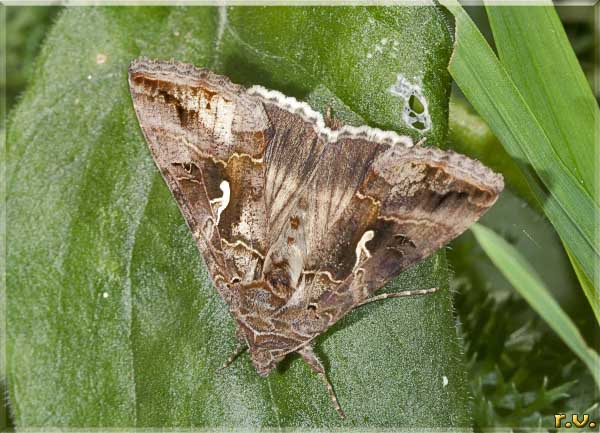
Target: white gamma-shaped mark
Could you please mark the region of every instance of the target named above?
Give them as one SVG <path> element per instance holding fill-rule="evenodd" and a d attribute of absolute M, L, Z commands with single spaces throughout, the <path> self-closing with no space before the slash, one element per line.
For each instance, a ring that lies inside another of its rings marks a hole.
<path fill-rule="evenodd" d="M 356 261 L 353 269 L 353 273 L 357 271 L 360 263 L 362 254 L 364 254 L 367 260 L 371 257 L 371 255 L 365 244 L 370 241 L 374 238 L 374 234 L 375 234 L 373 230 L 367 230 L 362 236 L 358 243 L 355 251 L 356 255 Z"/>
<path fill-rule="evenodd" d="M 215 224 L 218 225 L 220 220 L 220 216 L 222 212 L 226 209 L 229 203 L 230 199 L 230 186 L 228 181 L 225 180 L 220 183 L 220 188 L 223 193 L 221 197 L 210 200 L 210 204 L 219 203 L 219 207 L 217 209 L 216 214 L 216 220 Z"/>

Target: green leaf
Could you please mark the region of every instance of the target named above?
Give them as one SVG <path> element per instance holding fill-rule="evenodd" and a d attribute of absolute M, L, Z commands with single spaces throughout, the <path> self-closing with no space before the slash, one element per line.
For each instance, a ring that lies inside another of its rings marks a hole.
<path fill-rule="evenodd" d="M 587 93 L 577 77 L 577 89 L 559 116 L 549 108 L 543 109 L 538 105 L 548 106 L 562 96 L 549 96 L 543 103 L 533 102 L 540 94 L 572 85 L 564 80 L 550 80 L 557 75 L 545 71 L 549 67 L 556 67 L 558 76 L 569 77 L 578 66 L 566 58 L 567 66 L 562 63 L 546 66 L 535 75 L 530 71 L 541 63 L 548 64 L 548 56 L 557 56 L 548 42 L 551 33 L 556 37 L 558 23 L 554 20 L 543 21 L 550 27 L 537 27 L 543 46 L 535 45 L 523 18 L 518 18 L 524 30 L 513 47 L 521 46 L 520 62 L 535 66 L 527 69 L 530 75 L 525 78 L 525 68 L 519 74 L 512 71 L 518 67 L 503 64 L 495 55 L 469 17 L 455 0 L 442 1 L 455 16 L 457 28 L 455 48 L 449 67 L 449 71 L 465 95 L 484 119 L 512 157 L 520 163 L 528 182 L 544 211 L 588 279 L 592 280 L 595 265 L 600 259 L 595 233 L 595 223 L 599 210 L 594 191 L 594 184 L 589 182 L 596 172 L 597 148 L 593 139 L 595 128 L 593 120 L 597 113 L 597 106 L 590 108 L 589 98 L 593 98 L 588 86 Z M 571 123 L 572 117 L 580 114 L 582 118 L 575 123 L 576 128 L 585 130 L 576 133 Z M 571 144 L 569 134 L 583 140 L 575 146 Z M 587 161 L 574 165 L 565 157 L 567 153 L 578 161 Z M 558 41 L 563 51 L 568 43 L 564 37 Z M 511 11 L 516 21 L 521 8 Z M 551 121 L 560 126 L 550 128 Z M 510 48 L 498 48 L 507 53 Z M 506 43 L 501 37 L 498 44 Z"/>
<path fill-rule="evenodd" d="M 389 92 L 399 75 L 419 87 L 431 118 L 430 143 L 445 140 L 450 82 L 446 69 L 452 45 L 444 12 L 436 8 L 109 8 L 66 8 L 49 35 L 29 87 L 9 122 L 7 168 L 7 274 L 8 302 L 7 369 L 9 398 L 18 428 L 58 426 L 82 427 L 241 426 L 248 428 L 267 426 L 464 426 L 470 424 L 464 369 L 447 286 L 448 269 L 442 252 L 399 277 L 387 290 L 441 286 L 439 294 L 419 298 L 398 299 L 367 306 L 348 316 L 317 341 L 318 350 L 349 419 L 341 422 L 332 408 L 322 382 L 299 360 L 293 357 L 267 378 L 258 377 L 246 355 L 221 374 L 215 373 L 234 347 L 234 322 L 208 278 L 193 239 L 150 156 L 135 117 L 127 84 L 127 66 L 137 56 L 184 61 L 214 69 L 243 84 L 260 84 L 332 106 L 343 118 L 362 118 L 371 124 L 418 136 L 420 132 L 403 123 L 404 100 Z"/>
<path fill-rule="evenodd" d="M 575 325 L 550 294 L 544 283 L 535 271 L 523 257 L 520 252 L 491 230 L 479 224 L 474 224 L 471 229 L 481 246 L 496 266 L 533 308 L 560 337 L 571 350 L 581 359 L 591 372 L 598 387 L 600 388 L 600 372 L 597 367 L 600 363 L 600 356 L 588 346 L 586 342 Z"/>
<path fill-rule="evenodd" d="M 0 14 L 7 15 L 1 17 L 3 25 L 6 24 L 6 28 L 2 47 L 6 50 L 3 54 L 3 59 L 6 70 L 0 76 L 0 97 L 6 98 L 6 103 L 9 108 L 13 106 L 18 95 L 24 88 L 30 76 L 35 58 L 38 53 L 43 39 L 60 8 L 56 6 L 45 7 L 17 6 L 7 7 L 3 5 Z"/>

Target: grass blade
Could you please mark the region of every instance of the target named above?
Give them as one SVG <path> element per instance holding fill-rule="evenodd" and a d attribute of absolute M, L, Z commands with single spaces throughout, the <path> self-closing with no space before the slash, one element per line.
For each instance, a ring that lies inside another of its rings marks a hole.
<path fill-rule="evenodd" d="M 495 265 L 532 307 L 561 338 L 570 349 L 581 359 L 591 372 L 600 389 L 600 358 L 597 353 L 588 346 L 578 329 L 556 301 L 552 297 L 543 282 L 530 265 L 518 251 L 493 231 L 479 224 L 474 224 L 471 229 L 480 245 Z"/>
<path fill-rule="evenodd" d="M 571 262 L 573 268 L 581 286 L 584 293 L 592 309 L 596 319 L 600 325 L 600 299 L 596 291 L 592 282 L 587 277 L 583 272 L 579 264 L 573 256 L 568 247 L 565 247 L 565 250 Z"/>
<path fill-rule="evenodd" d="M 585 186 L 586 180 L 575 177 L 557 152 L 549 137 L 554 137 L 537 118 L 538 114 L 528 103 L 503 66 L 467 14 L 455 0 L 443 0 L 442 2 L 456 18 L 456 34 L 455 50 L 449 66 L 449 71 L 465 95 L 488 124 L 510 155 L 519 162 L 533 191 L 545 213 L 576 260 L 585 276 L 592 282 L 595 264 L 600 260 L 598 246 L 595 240 L 595 221 L 599 208 L 589 188 Z M 593 160 L 592 151 L 586 157 Z M 587 129 L 593 129 L 594 125 L 590 124 Z"/>
<path fill-rule="evenodd" d="M 563 163 L 567 174 L 576 179 L 589 194 L 594 197 L 594 178 L 596 171 L 596 160 L 593 155 L 598 155 L 598 125 L 595 121 L 598 117 L 598 107 L 591 89 L 574 53 L 554 7 L 550 6 L 508 7 L 485 6 L 500 60 L 546 134 L 554 152 Z M 532 146 L 532 143 L 523 143 L 522 146 Z"/>
<path fill-rule="evenodd" d="M 522 7 L 501 7 L 485 6 L 500 59 L 545 132 L 554 151 L 568 171 L 564 174 L 576 179 L 595 199 L 595 180 L 599 141 L 595 139 L 600 136 L 600 124 L 596 120 L 599 116 L 599 109 L 592 91 L 575 55 L 554 7 L 548 2 L 548 6 Z M 589 277 L 584 271 L 576 256 L 565 246 L 584 292 L 600 324 L 599 301 Z"/>

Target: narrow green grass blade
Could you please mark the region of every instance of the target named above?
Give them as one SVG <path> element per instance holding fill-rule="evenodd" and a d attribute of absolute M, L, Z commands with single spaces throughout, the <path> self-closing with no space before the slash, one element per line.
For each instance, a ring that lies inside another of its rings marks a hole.
<path fill-rule="evenodd" d="M 511 7 L 486 6 L 487 12 L 499 58 L 548 138 L 553 150 L 563 163 L 567 174 L 574 178 L 595 199 L 595 175 L 597 171 L 598 138 L 598 106 L 588 82 L 573 51 L 554 7 L 548 2 L 549 6 Z M 534 146 L 536 143 L 522 143 L 523 146 Z"/>
<path fill-rule="evenodd" d="M 545 132 L 553 149 L 568 170 L 565 174 L 575 179 L 597 200 L 595 176 L 598 172 L 597 164 L 599 151 L 600 123 L 598 123 L 599 109 L 591 89 L 566 35 L 554 7 L 548 1 L 548 6 L 522 7 L 486 7 L 499 57 L 504 66 Z M 583 290 L 599 322 L 598 295 L 594 293 L 593 285 L 575 256 L 566 247 Z"/>
<path fill-rule="evenodd" d="M 591 372 L 600 389 L 600 358 L 597 353 L 588 346 L 576 326 L 553 298 L 540 278 L 521 254 L 501 237 L 491 230 L 479 224 L 474 224 L 471 229 L 482 248 L 493 262 L 519 293 L 561 338 L 567 345 L 585 364 Z"/>
<path fill-rule="evenodd" d="M 581 269 L 588 279 L 593 280 L 594 266 L 600 259 L 598 246 L 595 240 L 595 226 L 596 216 L 600 210 L 589 190 L 574 176 L 555 150 L 549 138 L 549 133 L 537 119 L 538 113 L 531 108 L 475 25 L 462 8 L 455 0 L 441 0 L 456 18 L 456 33 L 455 49 L 449 67 L 449 71 L 465 95 L 488 124 L 510 155 L 519 162 L 543 210 L 580 265 Z M 587 127 L 592 130 L 595 125 L 591 124 Z"/>

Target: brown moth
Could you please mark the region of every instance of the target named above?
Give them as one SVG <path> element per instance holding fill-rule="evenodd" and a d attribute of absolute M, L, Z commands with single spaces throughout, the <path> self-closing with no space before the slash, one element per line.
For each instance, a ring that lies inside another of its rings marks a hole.
<path fill-rule="evenodd" d="M 265 376 L 288 354 L 296 351 L 323 380 L 338 414 L 344 416 L 322 366 L 311 347 L 314 339 L 352 310 L 367 303 L 387 298 L 435 293 L 436 288 L 370 296 L 399 273 L 430 255 L 462 232 L 492 206 L 503 188 L 503 178 L 477 161 L 450 151 L 414 146 L 410 138 L 372 128 L 344 126 L 313 111 L 307 104 L 258 86 L 247 89 L 224 77 L 188 64 L 137 59 L 129 67 L 129 84 L 138 119 L 155 161 L 176 200 L 198 246 L 213 281 L 237 323 L 238 351 L 227 360 L 226 366 L 246 347 L 258 374 Z"/>

